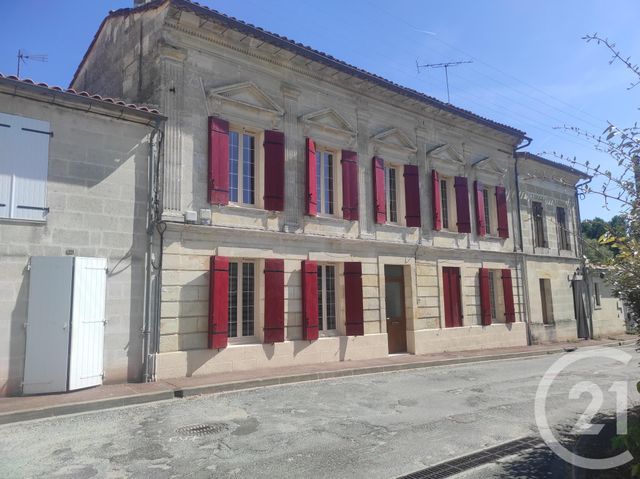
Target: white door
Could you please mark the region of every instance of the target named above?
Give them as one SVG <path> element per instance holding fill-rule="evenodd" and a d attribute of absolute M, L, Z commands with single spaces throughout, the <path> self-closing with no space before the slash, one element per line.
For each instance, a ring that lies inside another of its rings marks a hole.
<path fill-rule="evenodd" d="M 23 390 L 23 394 L 35 394 L 67 391 L 68 356 L 69 352 L 69 334 L 71 311 L 71 298 L 73 267 L 73 257 L 32 257 L 30 261 L 28 312 Z"/>
<path fill-rule="evenodd" d="M 79 389 L 102 384 L 103 376 L 103 357 L 105 320 L 106 280 L 107 260 L 103 258 L 90 258 L 76 257 L 74 271 L 70 355 L 69 366 L 69 390 Z"/>

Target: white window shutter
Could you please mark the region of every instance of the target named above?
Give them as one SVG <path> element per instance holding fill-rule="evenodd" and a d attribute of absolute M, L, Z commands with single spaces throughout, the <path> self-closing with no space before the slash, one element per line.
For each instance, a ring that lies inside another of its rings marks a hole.
<path fill-rule="evenodd" d="M 11 115 L 0 114 L 0 123 L 9 124 L 10 128 L 0 127 L 8 132 L 7 147 L 2 157 L 3 166 L 0 170 L 0 196 L 8 183 L 9 203 L 0 202 L 9 205 L 8 210 L 3 216 L 17 219 L 38 220 L 46 220 L 46 200 L 50 130 L 50 126 L 48 122 Z M 0 209 L 0 215 L 6 210 Z"/>
<path fill-rule="evenodd" d="M 7 123 L 5 118 L 0 114 L 0 218 L 6 218 L 10 216 L 11 206 L 11 192 L 13 169 L 13 146 L 12 135 L 15 131 L 15 127 L 9 123 Z"/>

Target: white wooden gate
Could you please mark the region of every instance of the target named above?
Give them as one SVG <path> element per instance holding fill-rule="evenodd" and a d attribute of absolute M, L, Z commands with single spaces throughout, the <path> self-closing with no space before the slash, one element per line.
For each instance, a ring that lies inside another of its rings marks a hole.
<path fill-rule="evenodd" d="M 107 264 L 105 258 L 93 258 L 75 257 L 70 350 L 69 373 L 69 390 L 83 388 L 102 384 L 103 374 L 103 351 L 105 322 L 106 272 Z"/>

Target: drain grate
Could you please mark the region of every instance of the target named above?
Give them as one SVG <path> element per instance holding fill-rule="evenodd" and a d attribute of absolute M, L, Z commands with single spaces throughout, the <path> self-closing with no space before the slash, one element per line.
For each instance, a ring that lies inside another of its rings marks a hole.
<path fill-rule="evenodd" d="M 227 430 L 227 425 L 223 423 L 207 423 L 203 424 L 199 424 L 186 426 L 176 429 L 177 433 L 184 436 L 201 436 L 215 434 L 223 432 Z"/>
<path fill-rule="evenodd" d="M 438 479 L 447 478 L 452 476 L 495 461 L 500 459 L 537 446 L 543 444 L 542 438 L 530 436 L 504 443 L 490 448 L 450 460 L 404 476 L 398 479 Z"/>

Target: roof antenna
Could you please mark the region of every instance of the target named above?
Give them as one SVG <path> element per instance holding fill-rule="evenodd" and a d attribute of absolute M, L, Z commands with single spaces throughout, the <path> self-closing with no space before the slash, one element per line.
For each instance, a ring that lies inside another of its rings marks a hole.
<path fill-rule="evenodd" d="M 473 61 L 464 61 L 450 62 L 420 65 L 416 58 L 416 65 L 418 73 L 420 73 L 420 68 L 444 68 L 445 72 L 446 83 L 447 91 L 447 103 L 450 104 L 449 80 L 448 79 L 448 67 L 455 66 L 463 64 L 473 63 Z"/>
<path fill-rule="evenodd" d="M 19 49 L 17 56 L 17 77 L 20 78 L 20 69 L 21 63 L 26 64 L 27 60 L 31 61 L 48 62 L 48 55 L 44 54 L 29 54 L 25 51 Z"/>

